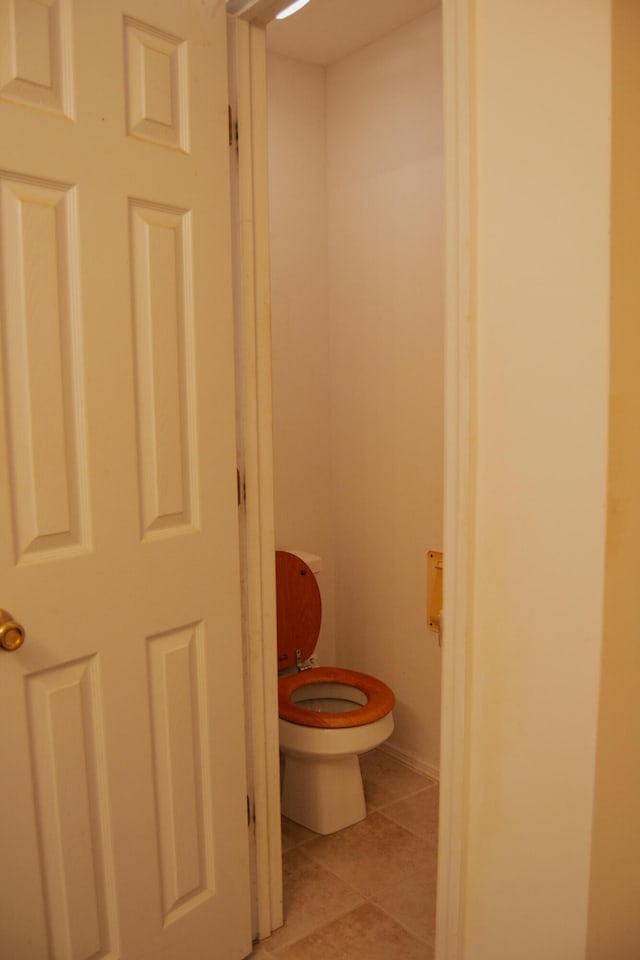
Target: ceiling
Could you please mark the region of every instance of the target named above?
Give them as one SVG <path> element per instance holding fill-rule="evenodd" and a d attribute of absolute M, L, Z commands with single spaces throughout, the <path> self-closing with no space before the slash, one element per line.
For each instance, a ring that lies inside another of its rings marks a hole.
<path fill-rule="evenodd" d="M 296 14 L 282 21 L 272 21 L 267 28 L 267 46 L 270 51 L 297 59 L 321 65 L 327 65 L 368 44 L 435 7 L 440 6 L 440 0 L 313 0 Z"/>

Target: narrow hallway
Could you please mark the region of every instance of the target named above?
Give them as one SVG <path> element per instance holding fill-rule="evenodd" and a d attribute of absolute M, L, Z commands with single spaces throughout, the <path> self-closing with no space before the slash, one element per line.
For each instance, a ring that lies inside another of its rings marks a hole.
<path fill-rule="evenodd" d="M 360 757 L 368 811 L 367 819 L 328 837 L 320 836 L 283 818 L 283 849 L 285 926 L 253 951 L 252 960 L 370 960 L 431 960 L 434 949 L 438 811 L 438 783 L 412 770 L 379 749 Z"/>

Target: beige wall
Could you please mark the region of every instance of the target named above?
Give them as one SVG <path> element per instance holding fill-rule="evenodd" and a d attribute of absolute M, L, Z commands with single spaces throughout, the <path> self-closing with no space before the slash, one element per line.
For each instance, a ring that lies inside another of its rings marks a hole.
<path fill-rule="evenodd" d="M 607 444 L 609 280 L 608 259 L 609 193 L 609 0 L 521 3 L 510 0 L 484 0 L 470 4 L 475 19 L 472 47 L 473 202 L 476 216 L 473 252 L 476 281 L 472 324 L 476 343 L 473 442 L 476 451 L 472 621 L 468 695 L 469 766 L 465 847 L 463 956 L 469 960 L 581 960 L 585 957 L 602 623 Z"/>
<path fill-rule="evenodd" d="M 612 26 L 613 76 L 612 101 L 611 360 L 611 386 L 609 478 L 605 620 L 598 741 L 587 960 L 636 960 L 640 953 L 640 455 L 638 436 L 640 417 L 640 129 L 638 114 L 640 98 L 640 6 L 636 0 L 614 0 Z"/>
<path fill-rule="evenodd" d="M 335 588 L 334 653 L 328 639 L 318 653 L 324 660 L 378 675 L 393 687 L 397 696 L 395 747 L 433 769 L 438 765 L 440 653 L 435 636 L 426 630 L 425 561 L 427 549 L 442 547 L 443 250 L 440 15 L 435 11 L 326 69 L 326 116 L 319 69 L 272 55 L 269 72 L 270 151 L 273 277 L 274 410 L 277 541 L 321 553 L 325 566 L 321 579 L 324 607 L 331 609 Z M 320 197 L 326 160 L 327 193 Z M 322 153 L 326 119 L 327 150 Z"/>

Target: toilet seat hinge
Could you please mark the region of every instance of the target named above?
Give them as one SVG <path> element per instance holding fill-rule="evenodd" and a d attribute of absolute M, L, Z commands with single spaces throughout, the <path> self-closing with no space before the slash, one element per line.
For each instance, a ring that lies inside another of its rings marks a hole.
<path fill-rule="evenodd" d="M 298 647 L 296 650 L 296 666 L 299 672 L 306 670 L 312 669 L 314 662 L 312 657 L 304 663 L 302 659 L 301 651 Z"/>

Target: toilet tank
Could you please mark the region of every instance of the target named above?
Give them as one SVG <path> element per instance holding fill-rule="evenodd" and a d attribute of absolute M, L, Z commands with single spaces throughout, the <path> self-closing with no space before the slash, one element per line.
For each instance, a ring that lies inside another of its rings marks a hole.
<path fill-rule="evenodd" d="M 302 550 L 287 548 L 281 548 L 301 559 L 311 570 L 316 576 L 322 569 L 322 561 L 320 556 L 308 553 Z"/>

